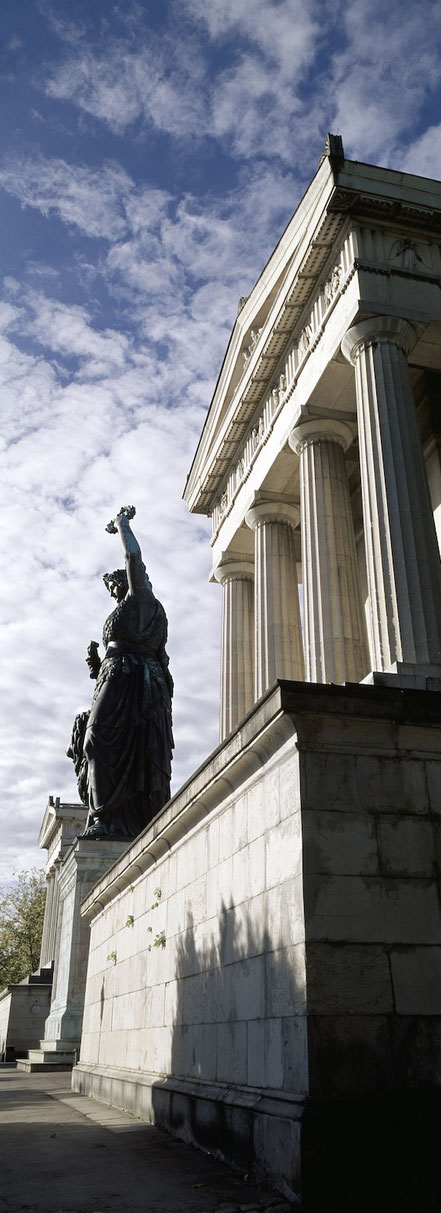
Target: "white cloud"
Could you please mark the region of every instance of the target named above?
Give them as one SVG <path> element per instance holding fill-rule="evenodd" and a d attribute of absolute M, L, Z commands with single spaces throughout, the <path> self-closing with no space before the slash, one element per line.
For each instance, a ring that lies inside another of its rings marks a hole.
<path fill-rule="evenodd" d="M 203 409 L 180 398 L 180 413 L 151 402 L 148 356 L 138 352 L 135 359 L 124 340 L 120 347 L 120 366 L 113 371 L 109 363 L 98 381 L 61 383 L 47 360 L 22 354 L 6 336 L 8 379 L 5 395 L 11 404 L 2 429 L 6 447 L 0 453 L 2 514 L 5 519 L 0 538 L 6 577 L 3 596 L 2 731 L 1 782 L 8 789 L 0 877 L 6 878 L 16 863 L 11 854 L 37 835 L 48 792 L 76 800 L 73 766 L 64 756 L 75 711 L 89 704 L 93 690 L 83 658 L 90 638 L 98 639 L 110 605 L 101 574 L 122 561 L 117 539 L 106 534 L 105 525 L 122 503 L 134 500 L 138 508 L 137 530 L 156 592 L 164 602 L 170 621 L 170 651 L 176 686 L 175 726 L 177 745 L 174 768 L 177 786 L 217 742 L 218 631 L 218 594 L 208 583 L 210 556 L 207 521 L 192 518 L 181 500 L 182 488 L 204 416 Z M 83 333 L 86 359 L 90 355 L 92 326 L 83 315 L 76 330 L 77 310 L 72 308 L 74 343 L 78 352 Z M 49 324 L 57 342 L 63 344 L 52 309 L 52 301 L 48 301 Z M 201 732 L 201 710 L 211 723 Z M 21 292 L 22 307 L 31 306 L 26 292 Z"/>
<path fill-rule="evenodd" d="M 88 236 L 115 239 L 121 237 L 126 229 L 124 202 L 133 186 L 129 176 L 120 165 L 108 163 L 96 170 L 83 165 L 71 165 L 62 159 L 18 156 L 12 157 L 0 166 L 0 185 L 9 193 L 18 198 L 22 205 L 39 209 L 47 217 L 54 215 L 67 224 L 78 228 Z"/>
<path fill-rule="evenodd" d="M 360 160 L 379 159 L 384 163 L 390 162 L 397 139 L 405 132 L 413 132 L 419 113 L 431 89 L 438 84 L 439 68 L 439 6 L 431 0 L 424 0 L 417 6 L 395 0 L 387 6 L 376 0 L 368 6 L 361 0 L 353 0 L 343 11 L 344 45 L 333 56 L 330 85 L 336 102 L 331 119 L 332 129 L 343 133 L 347 153 Z"/>
<path fill-rule="evenodd" d="M 152 124 L 157 128 L 178 136 L 189 133 L 203 134 L 205 125 L 203 99 L 201 88 L 203 68 L 197 48 L 193 45 L 191 55 L 186 53 L 185 42 L 169 39 L 161 42 L 150 34 L 145 45 L 133 45 L 120 39 L 109 41 L 101 53 L 93 53 L 84 46 L 48 76 L 45 87 L 48 97 L 73 102 L 83 111 L 104 122 L 116 133 L 120 134 L 139 119 Z"/>
<path fill-rule="evenodd" d="M 393 166 L 401 170 L 439 180 L 439 167 L 441 163 L 441 123 L 431 126 L 405 149 L 396 149 Z"/>

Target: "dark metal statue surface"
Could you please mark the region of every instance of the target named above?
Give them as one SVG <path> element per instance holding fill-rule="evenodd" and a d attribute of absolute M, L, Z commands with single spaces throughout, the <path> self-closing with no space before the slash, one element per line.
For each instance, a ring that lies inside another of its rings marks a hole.
<path fill-rule="evenodd" d="M 140 547 L 130 527 L 130 521 L 135 514 L 135 507 L 124 507 L 106 529 L 110 534 L 119 532 L 125 555 L 125 569 L 106 574 L 103 579 L 107 588 L 118 604 L 105 623 L 103 632 L 104 658 L 100 660 L 97 642 L 90 642 L 87 659 L 91 677 L 97 680 L 90 713 L 82 712 L 76 717 L 68 754 L 74 762 L 80 797 L 90 810 L 84 837 L 100 839 L 130 839 L 137 836 L 166 803 L 170 796 L 171 755 L 173 744 L 171 710 L 173 683 L 168 667 L 169 661 L 165 647 L 167 636 L 167 619 L 162 605 L 155 597 L 143 563 Z"/>

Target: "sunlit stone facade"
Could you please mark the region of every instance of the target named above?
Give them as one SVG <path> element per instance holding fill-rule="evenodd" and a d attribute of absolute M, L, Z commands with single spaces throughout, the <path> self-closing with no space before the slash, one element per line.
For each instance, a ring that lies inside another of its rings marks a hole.
<path fill-rule="evenodd" d="M 239 312 L 184 494 L 192 510 L 212 515 L 213 572 L 230 601 L 224 612 L 221 737 L 234 728 L 250 704 L 251 683 L 255 701 L 278 678 L 334 683 L 387 680 L 389 673 L 419 680 L 441 676 L 441 568 L 436 528 L 440 529 L 441 478 L 436 398 L 441 382 L 441 198 L 437 182 L 345 160 L 340 138 L 330 135 L 318 171 L 264 270 Z M 254 584 L 253 671 L 247 670 L 247 695 L 238 687 L 244 670 L 233 671 L 228 655 L 243 624 L 234 617 L 244 611 L 241 598 L 231 596 L 231 579 L 223 575 L 233 555 L 247 564 L 247 614 Z M 301 637 L 297 580 L 301 586 L 303 625 Z"/>

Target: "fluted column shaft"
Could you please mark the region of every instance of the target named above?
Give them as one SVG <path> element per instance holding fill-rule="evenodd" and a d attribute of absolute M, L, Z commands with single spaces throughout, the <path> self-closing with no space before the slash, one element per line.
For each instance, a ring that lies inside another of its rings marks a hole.
<path fill-rule="evenodd" d="M 359 324 L 349 330 L 342 344 L 343 353 L 355 366 L 362 496 L 373 645 L 373 669 L 389 669 L 396 662 L 425 665 L 439 664 L 441 660 L 441 565 L 408 364 L 406 356 L 415 339 L 415 332 L 407 322 L 391 317 L 376 317 Z"/>
<path fill-rule="evenodd" d="M 246 522 L 255 532 L 255 698 L 259 698 L 277 678 L 300 680 L 304 679 L 304 662 L 297 579 L 295 545 L 293 529 L 299 522 L 299 511 L 293 506 L 283 503 L 263 502 L 253 507 L 246 516 Z"/>
<path fill-rule="evenodd" d="M 234 729 L 245 714 L 252 708 L 254 699 L 253 646 L 254 614 L 253 571 L 252 563 L 235 561 L 222 563 L 215 571 L 215 577 L 222 584 L 223 592 L 222 617 L 220 739 L 222 740 Z"/>
<path fill-rule="evenodd" d="M 361 681 L 369 667 L 360 594 L 354 530 L 344 452 L 352 444 L 353 435 L 349 426 L 338 421 L 312 419 L 303 422 L 292 431 L 289 440 L 290 445 L 300 457 L 302 553 L 305 657 L 306 679 L 316 682 L 330 682 Z"/>
<path fill-rule="evenodd" d="M 51 927 L 53 911 L 53 905 L 55 893 L 55 876 L 54 872 L 50 872 L 47 878 L 47 884 L 44 917 L 39 966 L 43 968 L 49 965 L 54 957 L 50 955 L 51 947 Z"/>

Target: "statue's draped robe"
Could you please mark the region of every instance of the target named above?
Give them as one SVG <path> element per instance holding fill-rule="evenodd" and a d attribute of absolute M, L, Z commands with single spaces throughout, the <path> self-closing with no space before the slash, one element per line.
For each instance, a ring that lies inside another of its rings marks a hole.
<path fill-rule="evenodd" d="M 173 740 L 171 721 L 171 701 L 165 675 L 168 663 L 165 647 L 167 635 L 167 619 L 162 605 L 152 596 L 153 614 L 146 626 L 144 602 L 130 593 L 116 608 L 106 621 L 103 632 L 106 655 L 101 664 L 84 741 L 84 753 L 87 760 L 88 797 L 91 814 L 106 837 L 135 838 L 169 799 Z"/>

